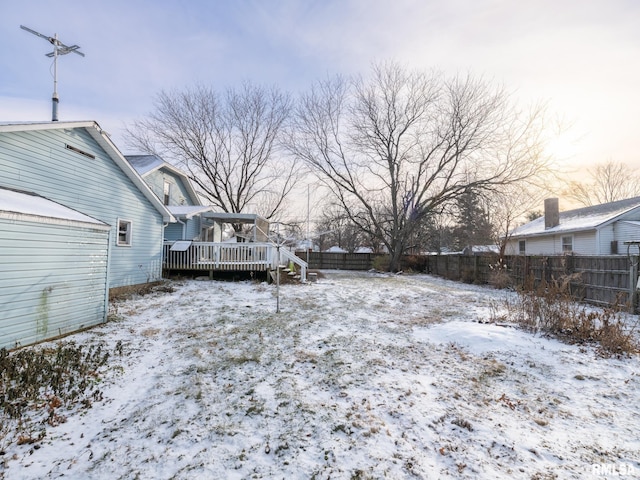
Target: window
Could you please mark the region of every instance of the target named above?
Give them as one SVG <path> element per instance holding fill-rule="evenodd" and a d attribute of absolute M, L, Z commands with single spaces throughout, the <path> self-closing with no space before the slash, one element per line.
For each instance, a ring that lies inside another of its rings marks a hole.
<path fill-rule="evenodd" d="M 118 229 L 117 246 L 131 246 L 132 232 L 132 222 L 125 220 L 118 220 Z"/>
<path fill-rule="evenodd" d="M 525 254 L 526 250 L 526 241 L 524 240 L 520 240 L 519 243 L 519 253 L 521 254 Z"/>
<path fill-rule="evenodd" d="M 573 237 L 571 236 L 563 236 L 562 239 L 562 252 L 568 253 L 573 251 Z"/>
<path fill-rule="evenodd" d="M 163 195 L 163 204 L 165 205 L 169 205 L 170 200 L 171 196 L 171 185 L 172 184 L 167 181 L 164 182 Z"/>

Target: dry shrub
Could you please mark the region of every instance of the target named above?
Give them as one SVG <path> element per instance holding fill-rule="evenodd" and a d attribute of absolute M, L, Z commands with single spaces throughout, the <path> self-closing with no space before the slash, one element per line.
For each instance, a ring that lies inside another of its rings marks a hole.
<path fill-rule="evenodd" d="M 425 272 L 427 268 L 427 258 L 422 255 L 406 255 L 402 257 L 403 269 L 410 272 Z"/>
<path fill-rule="evenodd" d="M 373 258 L 372 263 L 372 268 L 377 271 L 389 271 L 390 263 L 390 257 L 387 255 L 378 255 Z"/>
<path fill-rule="evenodd" d="M 488 283 L 492 286 L 497 289 L 503 289 L 511 287 L 513 283 L 511 277 L 508 272 L 507 265 L 503 263 L 503 259 L 499 259 L 495 264 L 489 264 L 489 270 Z"/>
<path fill-rule="evenodd" d="M 0 443 L 9 443 L 12 432 L 8 425 L 17 426 L 18 431 L 17 444 L 32 443 L 40 441 L 44 433 L 36 426 L 45 424 L 55 426 L 67 420 L 62 411 L 77 408 L 89 408 L 93 402 L 102 400 L 99 370 L 106 365 L 111 355 L 102 345 L 85 347 L 71 342 L 59 344 L 55 347 L 45 348 L 30 347 L 12 352 L 0 348 L 0 425 L 6 426 L 0 430 Z M 119 341 L 115 348 L 115 353 L 122 356 L 122 345 Z M 36 435 L 32 432 L 34 428 L 39 431 Z"/>
<path fill-rule="evenodd" d="M 625 316 L 622 309 L 623 305 L 617 305 L 611 308 L 595 309 L 576 302 L 571 292 L 571 285 L 579 279 L 579 273 L 562 277 L 549 282 L 542 282 L 534 289 L 530 280 L 527 284 L 529 286 L 518 291 L 518 298 L 509 310 L 513 320 L 522 327 L 533 332 L 543 332 L 571 342 L 582 343 L 594 342 L 599 344 L 602 353 L 619 355 L 637 353 L 639 348 L 635 330 L 637 323 L 632 326 L 625 323 Z"/>

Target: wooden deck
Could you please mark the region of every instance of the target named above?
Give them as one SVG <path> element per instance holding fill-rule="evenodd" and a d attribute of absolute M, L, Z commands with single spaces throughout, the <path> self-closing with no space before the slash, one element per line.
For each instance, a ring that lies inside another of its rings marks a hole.
<path fill-rule="evenodd" d="M 272 243 L 229 243 L 189 242 L 182 241 L 178 242 L 164 242 L 163 266 L 164 270 L 181 270 L 211 272 L 220 271 L 235 272 L 268 272 L 293 261 L 300 269 L 301 281 L 306 281 L 307 263 L 296 256 L 291 252 Z"/>

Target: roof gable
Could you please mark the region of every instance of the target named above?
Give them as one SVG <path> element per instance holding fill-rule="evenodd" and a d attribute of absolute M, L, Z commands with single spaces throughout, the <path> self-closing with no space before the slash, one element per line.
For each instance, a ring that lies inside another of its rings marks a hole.
<path fill-rule="evenodd" d="M 165 222 L 173 222 L 175 219 L 149 187 L 139 174 L 132 167 L 113 143 L 107 133 L 94 121 L 77 121 L 73 122 L 54 122 L 32 123 L 18 123 L 0 124 L 0 133 L 17 132 L 23 132 L 47 130 L 74 129 L 85 129 L 89 134 L 111 159 L 123 172 L 150 202 L 157 211 L 161 213 Z"/>
<path fill-rule="evenodd" d="M 190 198 L 192 205 L 203 205 L 189 178 L 183 171 L 167 162 L 155 155 L 128 155 L 124 157 L 138 173 L 144 178 L 156 171 L 163 170 L 181 181 Z"/>

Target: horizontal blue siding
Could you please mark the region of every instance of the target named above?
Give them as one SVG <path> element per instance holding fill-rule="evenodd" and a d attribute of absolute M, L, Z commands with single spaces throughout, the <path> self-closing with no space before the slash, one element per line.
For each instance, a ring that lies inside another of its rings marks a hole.
<path fill-rule="evenodd" d="M 102 230 L 25 221 L 19 222 L 0 218 L 0 348 L 12 348 L 33 343 L 71 332 L 103 322 L 106 316 L 107 268 L 109 232 Z"/>
<path fill-rule="evenodd" d="M 161 277 L 162 234 L 163 226 L 162 215 L 120 168 L 94 140 L 85 129 L 67 129 L 0 133 L 0 186 L 31 191 L 104 222 L 112 227 L 111 237 L 113 244 L 110 269 L 110 287 L 126 286 L 156 280 Z M 117 223 L 119 218 L 132 222 L 132 247 L 116 246 L 117 234 Z M 67 149 L 65 143 L 95 155 L 96 159 L 91 159 Z"/>
<path fill-rule="evenodd" d="M 164 201 L 164 185 L 165 181 L 172 185 L 170 193 L 169 205 L 179 206 L 180 205 L 193 205 L 182 178 L 170 171 L 161 168 L 150 173 L 144 177 L 144 179 L 158 198 Z"/>

